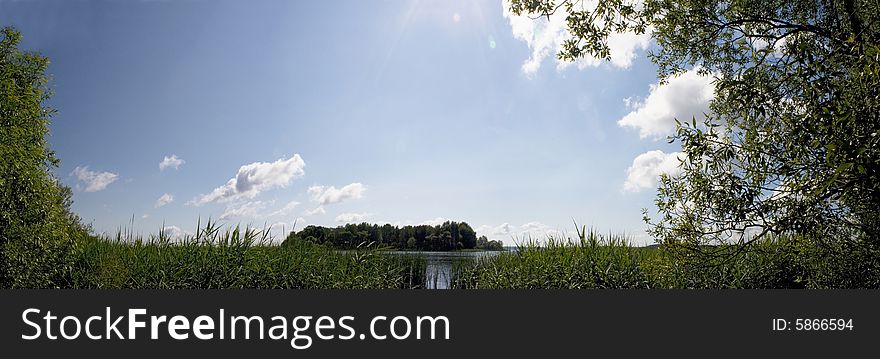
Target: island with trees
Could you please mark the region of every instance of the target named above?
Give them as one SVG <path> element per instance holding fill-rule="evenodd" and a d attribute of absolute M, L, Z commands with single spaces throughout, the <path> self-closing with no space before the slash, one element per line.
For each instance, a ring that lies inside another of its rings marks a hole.
<path fill-rule="evenodd" d="M 386 224 L 382 225 L 365 223 L 357 224 L 349 224 L 333 228 L 310 225 L 298 232 L 293 232 L 286 238 L 285 243 L 289 244 L 298 241 L 320 244 L 339 249 L 353 249 L 369 245 L 398 250 L 419 251 L 490 250 L 494 251 L 503 250 L 502 241 L 490 240 L 485 236 L 477 236 L 471 226 L 464 222 L 447 221 L 439 225 L 408 225 L 401 227 Z"/>

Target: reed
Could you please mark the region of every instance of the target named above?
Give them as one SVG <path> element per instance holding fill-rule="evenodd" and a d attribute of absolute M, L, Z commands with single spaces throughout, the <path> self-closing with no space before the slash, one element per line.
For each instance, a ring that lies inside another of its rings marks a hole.
<path fill-rule="evenodd" d="M 601 233 L 583 228 L 576 239 L 549 236 L 544 244 L 526 240 L 516 250 L 466 263 L 460 263 L 453 268 L 451 287 L 463 289 L 552 288 L 579 289 L 606 289 L 617 288 L 640 289 L 658 288 L 677 289 L 762 288 L 880 288 L 880 250 L 869 243 L 845 241 L 832 242 L 796 237 L 777 236 L 758 241 L 747 247 L 728 245 L 699 248 L 689 248 L 673 245 L 634 247 L 625 236 Z"/>
<path fill-rule="evenodd" d="M 202 288 L 417 288 L 425 288 L 424 263 L 417 258 L 377 255 L 378 249 L 366 248 L 343 252 L 308 243 L 296 243 L 282 246 L 273 243 L 268 230 L 245 227 L 223 228 L 209 221 L 205 226 L 198 228 L 195 234 L 174 238 L 164 231 L 148 237 L 141 237 L 120 230 L 115 237 L 89 237 L 78 243 L 70 286 L 76 288 L 157 288 L 161 289 Z"/>

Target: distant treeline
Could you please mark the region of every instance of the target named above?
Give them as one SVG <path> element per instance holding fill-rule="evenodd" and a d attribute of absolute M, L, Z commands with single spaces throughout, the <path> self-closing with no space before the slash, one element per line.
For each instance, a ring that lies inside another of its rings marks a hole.
<path fill-rule="evenodd" d="M 489 240 L 484 236 L 477 237 L 471 226 L 464 222 L 447 221 L 437 226 L 424 225 L 397 227 L 390 224 L 381 225 L 364 223 L 358 224 L 349 224 L 333 228 L 317 226 L 308 226 L 298 232 L 289 234 L 285 242 L 304 241 L 325 245 L 341 249 L 353 249 L 363 245 L 373 243 L 377 245 L 402 250 L 437 251 L 446 251 L 474 249 L 491 250 L 503 250 L 503 245 L 501 241 Z"/>

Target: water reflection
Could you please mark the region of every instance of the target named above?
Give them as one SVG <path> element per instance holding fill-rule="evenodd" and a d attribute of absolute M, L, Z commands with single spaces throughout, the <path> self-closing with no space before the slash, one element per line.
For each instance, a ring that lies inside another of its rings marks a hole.
<path fill-rule="evenodd" d="M 464 261 L 475 260 L 479 258 L 497 255 L 501 251 L 484 251 L 462 252 L 434 252 L 424 251 L 420 252 L 412 251 L 392 251 L 384 253 L 394 255 L 402 255 L 419 256 L 425 258 L 426 262 L 426 275 L 427 281 L 426 285 L 427 289 L 448 289 L 452 278 L 452 269 L 454 264 L 459 261 Z"/>

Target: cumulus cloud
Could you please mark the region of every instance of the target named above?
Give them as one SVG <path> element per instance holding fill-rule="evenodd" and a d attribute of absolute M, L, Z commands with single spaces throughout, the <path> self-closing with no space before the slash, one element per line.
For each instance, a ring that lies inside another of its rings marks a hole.
<path fill-rule="evenodd" d="M 633 110 L 617 122 L 619 126 L 638 129 L 641 138 L 653 137 L 658 138 L 671 134 L 675 128 L 675 119 L 684 120 L 690 120 L 693 116 L 699 118 L 705 113 L 709 113 L 709 103 L 714 97 L 714 87 L 711 76 L 702 76 L 694 69 L 669 79 L 667 83 L 651 85 L 649 95 L 642 101 L 630 99 L 624 99 L 625 104 Z"/>
<path fill-rule="evenodd" d="M 85 186 L 84 192 L 96 192 L 104 189 L 119 178 L 118 174 L 110 172 L 97 172 L 89 170 L 87 166 L 78 166 L 70 173 Z"/>
<path fill-rule="evenodd" d="M 422 225 L 435 226 L 440 225 L 448 221 L 452 221 L 451 219 L 444 217 L 437 217 L 420 221 L 416 221 L 409 219 L 402 221 L 387 221 L 383 222 L 395 226 L 400 227 L 409 226 L 418 226 Z M 382 223 L 381 221 L 376 223 Z"/>
<path fill-rule="evenodd" d="M 295 201 L 289 201 L 285 206 L 278 210 L 270 214 L 270 216 L 281 216 L 290 214 L 300 203 L 301 202 Z"/>
<path fill-rule="evenodd" d="M 443 217 L 436 217 L 436 218 L 423 221 L 417 224 L 418 225 L 425 225 L 436 226 L 448 221 L 452 221 L 450 219 Z"/>
<path fill-rule="evenodd" d="M 500 240 L 508 245 L 527 242 L 529 241 L 544 242 L 550 237 L 558 239 L 564 238 L 564 232 L 560 230 L 540 222 L 534 221 L 517 226 L 506 223 L 497 226 L 487 225 L 481 225 L 475 229 L 478 236 L 485 236 L 491 240 Z"/>
<path fill-rule="evenodd" d="M 311 210 L 307 210 L 303 213 L 307 216 L 311 216 L 317 214 L 326 214 L 326 210 L 322 207 L 324 206 L 318 206 L 318 207 Z"/>
<path fill-rule="evenodd" d="M 551 237 L 557 240 L 566 239 L 562 231 L 540 222 L 529 222 L 520 226 L 518 235 L 520 241 L 536 241 L 541 242 Z"/>
<path fill-rule="evenodd" d="M 178 167 L 185 163 L 184 159 L 179 159 L 176 155 L 172 154 L 171 156 L 165 156 L 161 162 L 159 163 L 159 167 L 160 171 L 164 171 L 164 170 L 169 168 L 173 168 L 176 170 L 180 168 Z"/>
<path fill-rule="evenodd" d="M 610 49 L 610 60 L 611 64 L 620 68 L 627 68 L 631 67 L 638 51 L 644 50 L 649 47 L 651 38 L 649 34 L 621 33 L 612 32 L 608 37 L 608 42 Z"/>
<path fill-rule="evenodd" d="M 162 234 L 164 234 L 165 238 L 176 240 L 181 240 L 194 234 L 190 232 L 185 230 L 184 230 L 179 227 L 175 226 L 165 226 L 162 230 Z"/>
<path fill-rule="evenodd" d="M 779 58 L 784 56 L 787 50 L 787 37 L 781 37 L 780 39 L 775 41 L 771 42 L 763 38 L 755 38 L 751 40 L 752 51 L 756 52 L 761 50 L 768 49 L 773 51 L 769 54 L 774 57 Z"/>
<path fill-rule="evenodd" d="M 271 243 L 280 243 L 284 241 L 289 233 L 293 230 L 293 226 L 292 222 L 275 222 L 268 227 L 269 234 L 268 238 Z"/>
<path fill-rule="evenodd" d="M 239 218 L 254 218 L 259 217 L 259 212 L 266 207 L 266 203 L 259 201 L 254 201 L 250 202 L 246 202 L 228 206 L 220 217 L 221 220 Z"/>
<path fill-rule="evenodd" d="M 240 167 L 235 177 L 231 178 L 225 185 L 215 188 L 212 192 L 200 196 L 187 203 L 197 205 L 215 202 L 222 203 L 245 198 L 250 199 L 264 191 L 278 187 L 286 187 L 292 180 L 303 176 L 305 163 L 298 153 L 289 159 L 280 159 L 274 162 L 255 162 Z"/>
<path fill-rule="evenodd" d="M 664 173 L 671 176 L 680 174 L 679 159 L 685 158 L 682 152 L 665 153 L 659 150 L 652 150 L 639 155 L 634 159 L 632 164 L 627 170 L 627 177 L 622 188 L 626 192 L 638 192 L 644 189 L 649 189 L 656 188 L 660 175 Z"/>
<path fill-rule="evenodd" d="M 508 223 L 504 223 L 498 226 L 483 225 L 477 228 L 476 232 L 488 237 L 495 236 L 508 236 L 514 233 L 515 231 L 514 227 Z"/>
<path fill-rule="evenodd" d="M 342 213 L 335 218 L 336 222 L 343 223 L 357 223 L 362 222 L 371 215 L 367 213 Z"/>
<path fill-rule="evenodd" d="M 282 243 L 287 237 L 287 235 L 296 230 L 304 228 L 310 224 L 302 217 L 299 217 L 292 221 L 279 221 L 270 225 L 267 229 L 270 232 L 269 239 L 272 243 Z"/>
<path fill-rule="evenodd" d="M 154 208 L 158 208 L 166 205 L 172 202 L 173 200 L 173 195 L 169 194 L 170 193 L 165 193 L 158 199 L 157 200 L 154 206 Z"/>
<path fill-rule="evenodd" d="M 297 228 L 303 228 L 311 224 L 304 218 L 302 217 L 297 217 L 291 224 L 291 230 L 295 230 Z"/>
<path fill-rule="evenodd" d="M 338 189 L 333 186 L 313 186 L 308 189 L 308 193 L 311 195 L 312 201 L 316 202 L 322 205 L 337 203 L 352 199 L 358 199 L 362 198 L 366 188 L 362 183 L 352 183 Z"/>
<path fill-rule="evenodd" d="M 503 0 L 502 5 L 503 16 L 508 19 L 514 38 L 525 41 L 531 51 L 530 57 L 522 66 L 522 71 L 528 75 L 532 75 L 540 68 L 541 64 L 547 57 L 556 58 L 555 54 L 560 51 L 565 40 L 572 38 L 566 26 L 567 11 L 561 7 L 548 17 L 544 16 L 535 19 L 528 14 L 516 15 L 509 10 L 510 5 L 509 0 Z M 607 42 L 610 49 L 610 63 L 614 66 L 621 68 L 630 68 L 638 50 L 645 50 L 650 45 L 650 34 L 639 35 L 632 33 L 610 33 Z M 575 64 L 581 69 L 599 66 L 604 60 L 588 56 L 578 60 Z M 583 5 L 588 8 L 595 8 L 597 1 L 593 0 L 584 0 Z M 557 60 L 557 68 L 562 69 L 573 63 Z"/>

